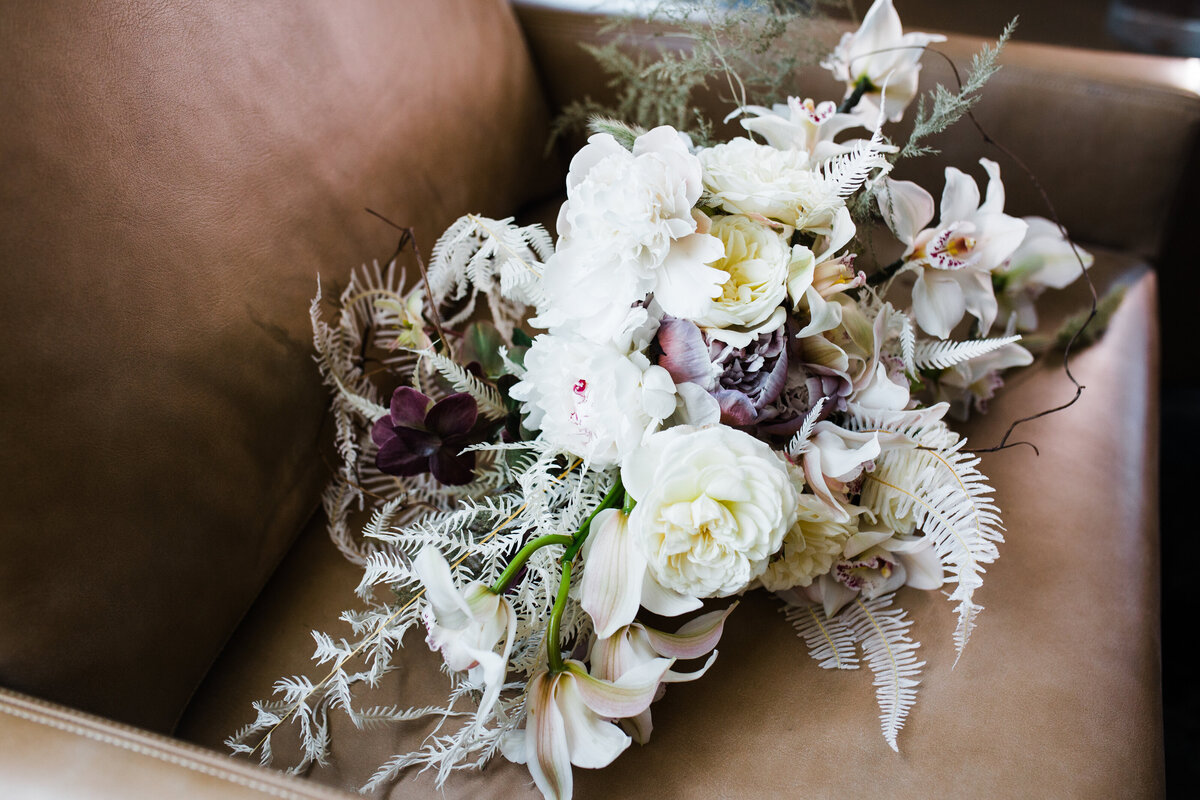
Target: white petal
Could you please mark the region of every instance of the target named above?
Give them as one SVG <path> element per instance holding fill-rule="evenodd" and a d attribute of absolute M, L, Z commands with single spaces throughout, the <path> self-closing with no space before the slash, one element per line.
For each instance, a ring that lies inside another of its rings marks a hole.
<path fill-rule="evenodd" d="M 690 381 L 675 385 L 679 399 L 679 403 L 676 415 L 676 423 L 695 426 L 703 426 L 717 424 L 720 419 L 720 406 L 717 400 L 700 386 Z"/>
<path fill-rule="evenodd" d="M 951 330 L 961 319 L 966 310 L 961 288 L 955 279 L 946 276 L 931 274 L 933 270 L 923 270 L 916 280 L 912 290 L 912 309 L 919 325 L 927 334 L 943 339 L 949 337 Z"/>
<path fill-rule="evenodd" d="M 436 548 L 426 545 L 413 561 L 413 569 L 418 579 L 425 588 L 425 596 L 432 606 L 440 624 L 453 628 L 462 628 L 471 616 L 471 610 L 468 604 L 454 583 L 448 563 Z"/>
<path fill-rule="evenodd" d="M 607 766 L 630 745 L 631 739 L 616 725 L 602 719 L 587 706 L 580 694 L 578 682 L 572 673 L 562 673 L 556 699 L 562 716 L 566 741 L 571 764 L 585 768 L 601 768 Z"/>
<path fill-rule="evenodd" d="M 954 167 L 947 167 L 945 171 L 946 182 L 941 201 L 939 225 L 944 227 L 952 222 L 967 220 L 974 216 L 980 203 L 980 198 L 977 184 L 971 177 Z"/>
<path fill-rule="evenodd" d="M 674 634 L 668 634 L 646 627 L 645 632 L 653 649 L 661 655 L 681 659 L 697 658 L 713 649 L 722 635 L 724 621 L 739 603 L 735 602 L 726 609 L 706 613 L 687 623 Z"/>
<path fill-rule="evenodd" d="M 996 162 L 986 158 L 981 158 L 979 162 L 983 166 L 989 177 L 989 181 L 984 202 L 979 207 L 980 212 L 1002 213 L 1005 202 L 1005 192 L 1000 176 L 1000 168 Z"/>
<path fill-rule="evenodd" d="M 662 616 L 673 617 L 696 610 L 703 605 L 702 601 L 693 597 L 689 597 L 678 592 L 664 587 L 647 570 L 642 583 L 642 593 L 640 602 L 642 606 L 652 613 Z"/>
<path fill-rule="evenodd" d="M 815 432 L 810 440 L 820 453 L 820 467 L 823 475 L 839 480 L 850 480 L 856 476 L 861 465 L 876 458 L 881 452 L 878 433 L 863 433 L 850 431 L 824 420 L 815 426 Z"/>
<path fill-rule="evenodd" d="M 893 532 L 889 530 L 860 530 L 848 539 L 843 550 L 843 557 L 852 558 L 879 544 L 893 537 Z"/>
<path fill-rule="evenodd" d="M 925 547 L 913 552 L 899 555 L 900 560 L 906 568 L 907 574 L 907 585 L 923 590 L 931 590 L 940 588 L 944 582 L 944 576 L 943 567 L 932 547 Z"/>
<path fill-rule="evenodd" d="M 590 675 L 581 662 L 570 660 L 566 662 L 566 670 L 572 677 L 584 703 L 599 715 L 610 718 L 621 718 L 635 715 L 647 708 L 652 701 L 663 674 L 674 664 L 675 659 L 657 658 L 639 665 L 628 671 L 615 682 L 602 681 Z"/>
<path fill-rule="evenodd" d="M 597 514 L 591 525 L 591 531 L 587 540 L 586 567 L 580 588 L 582 608 L 593 618 L 597 636 L 602 639 L 609 637 L 620 627 L 632 623 L 640 604 L 643 577 L 646 571 L 645 557 L 630 539 L 626 516 L 618 509 L 606 509 Z"/>
<path fill-rule="evenodd" d="M 711 307 L 713 298 L 720 296 L 724 283 L 730 277 L 727 272 L 706 265 L 724 256 L 724 246 L 719 238 L 706 234 L 693 234 L 674 241 L 666 258 L 657 273 L 657 283 L 655 287 L 655 298 L 667 314 L 684 319 L 695 319 L 705 314 Z"/>
<path fill-rule="evenodd" d="M 560 677 L 542 673 L 531 680 L 528 690 L 528 710 L 526 742 L 526 761 L 534 781 L 546 800 L 569 800 L 573 791 L 573 779 L 570 757 L 562 715 L 555 701 L 556 687 Z"/>
<path fill-rule="evenodd" d="M 875 194 L 883 219 L 898 240 L 910 247 L 917 233 L 928 226 L 932 220 L 935 212 L 935 201 L 932 195 L 916 183 L 885 178 Z"/>

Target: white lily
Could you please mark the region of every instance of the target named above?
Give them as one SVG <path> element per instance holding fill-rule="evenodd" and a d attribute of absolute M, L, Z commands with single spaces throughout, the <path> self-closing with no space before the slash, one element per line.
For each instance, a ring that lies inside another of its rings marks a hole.
<path fill-rule="evenodd" d="M 938 225 L 927 228 L 932 218 L 932 196 L 913 183 L 885 180 L 876 195 L 882 214 L 897 237 L 908 246 L 903 255 L 906 269 L 919 273 L 912 291 L 913 313 L 920 327 L 930 335 L 945 339 L 967 312 L 977 319 L 984 336 L 994 322 L 998 309 L 990 274 L 1015 252 L 1026 234 L 1027 223 L 1003 213 L 1005 198 L 998 165 L 989 159 L 979 160 L 990 177 L 986 195 L 982 203 L 976 181 L 955 168 L 947 167 Z"/>
<path fill-rule="evenodd" d="M 662 616 L 675 616 L 695 610 L 702 605 L 700 600 L 662 587 L 649 571 L 646 557 L 631 535 L 627 515 L 617 509 L 605 509 L 594 517 L 583 551 L 586 568 L 580 585 L 581 605 L 592 618 L 597 636 L 602 639 L 612 636 L 618 629 L 631 623 L 640 606 Z"/>
<path fill-rule="evenodd" d="M 915 96 L 918 88 L 919 61 L 927 44 L 946 40 L 943 35 L 923 33 L 903 33 L 900 19 L 891 0 L 876 0 L 866 14 L 858 31 L 844 34 L 835 51 L 822 62 L 822 67 L 831 70 L 836 78 L 847 85 L 846 97 L 850 96 L 860 81 L 867 81 L 867 87 L 861 98 L 877 109 L 881 107 L 892 123 L 900 120 L 906 107 Z"/>
<path fill-rule="evenodd" d="M 483 691 L 475 721 L 479 725 L 495 704 L 506 675 L 508 660 L 514 641 L 516 622 L 515 614 L 507 599 L 490 591 L 489 586 L 473 581 L 461 590 L 454 584 L 449 565 L 435 548 L 425 547 L 413 561 L 413 569 L 425 589 L 425 596 L 429 603 L 423 615 L 428 632 L 426 640 L 432 651 L 440 652 L 447 666 L 455 671 L 467 673 L 467 680 Z M 503 640 L 502 653 L 495 653 L 495 646 Z"/>
<path fill-rule="evenodd" d="M 615 682 L 634 670 L 659 658 L 692 659 L 710 654 L 703 666 L 692 672 L 665 671 L 661 679 L 662 683 L 685 682 L 695 680 L 703 676 L 715 661 L 718 654 L 715 648 L 722 634 L 724 621 L 737 605 L 736 601 L 726 609 L 706 613 L 686 623 L 674 634 L 665 633 L 638 623 L 619 628 L 609 637 L 597 639 L 592 645 L 591 662 L 598 678 Z M 652 729 L 651 711 L 647 708 L 637 715 L 623 720 L 624 726 L 638 744 L 645 744 L 649 739 Z M 659 699 L 664 689 L 660 686 L 654 699 Z"/>
<path fill-rule="evenodd" d="M 536 673 L 529 682 L 526 693 L 527 726 L 506 736 L 501 743 L 501 751 L 510 761 L 527 764 L 536 785 L 547 800 L 567 800 L 573 793 L 572 765 L 584 768 L 602 768 L 609 764 L 631 744 L 632 739 L 610 720 L 633 717 L 644 711 L 652 701 L 664 675 L 674 663 L 674 659 L 656 658 L 634 668 L 614 682 L 592 677 L 580 661 L 566 660 L 563 671 L 552 674 L 546 669 Z"/>

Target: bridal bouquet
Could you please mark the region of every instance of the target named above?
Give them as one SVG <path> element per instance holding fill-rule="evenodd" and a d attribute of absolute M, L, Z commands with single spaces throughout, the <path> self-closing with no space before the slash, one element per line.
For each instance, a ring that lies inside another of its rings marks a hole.
<path fill-rule="evenodd" d="M 359 591 L 369 608 L 344 615 L 357 635 L 352 642 L 317 633 L 317 660 L 334 666 L 324 681 L 281 680 L 281 700 L 258 703 L 258 719 L 230 740 L 236 749 L 270 756 L 271 733 L 287 719 L 300 724 L 306 763 L 325 757 L 329 709 L 341 709 L 358 724 L 432 716 L 443 720 L 421 749 L 384 763 L 369 788 L 411 767 L 435 768 L 440 779 L 498 755 L 525 765 L 546 798 L 570 797 L 573 767 L 602 768 L 652 733 L 652 705 L 670 683 L 702 678 L 744 591 L 773 591 L 821 667 L 873 670 L 883 737 L 895 749 L 922 671 L 905 612 L 894 605 L 897 589 L 944 590 L 958 611 L 954 639 L 961 654 L 981 609 L 974 596 L 1003 536 L 1000 517 L 979 462 L 945 418 L 985 408 L 1006 369 L 1031 362 L 1018 333 L 1035 321 L 1032 300 L 1046 287 L 1063 287 L 1091 262 L 1054 224 L 1007 215 L 999 166 L 982 159 L 987 185 L 950 167 L 939 205 L 925 188 L 888 176 L 898 150 L 883 132 L 915 95 L 922 48 L 942 37 L 902 32 L 890 0 L 877 0 L 857 33 L 847 34 L 825 64 L 846 87 L 842 103 L 790 97 L 786 104 L 738 108 L 744 136 L 701 148 L 670 126 L 641 131 L 609 122 L 572 158 L 554 244 L 540 227 L 464 216 L 441 237 L 421 278 L 406 289 L 394 266 L 357 273 L 342 297 L 336 325 L 322 319 L 319 296 L 312 309 L 321 371 L 334 392 L 342 470 L 324 499 L 334 540 L 366 570 Z M 434 708 L 358 707 L 351 690 L 397 668 L 393 651 L 414 630 L 441 656 L 452 683 L 446 704 Z M 877 211 L 901 256 L 887 265 L 865 264 L 875 249 L 851 210 Z M 360 545 L 349 525 L 364 508 L 370 515 Z"/>

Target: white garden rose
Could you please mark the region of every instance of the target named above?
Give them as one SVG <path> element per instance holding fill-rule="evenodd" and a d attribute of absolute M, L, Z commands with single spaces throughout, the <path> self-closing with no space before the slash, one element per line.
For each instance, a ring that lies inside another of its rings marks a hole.
<path fill-rule="evenodd" d="M 643 353 L 626 354 L 609 345 L 565 335 L 541 335 L 536 338 L 525 357 L 526 374 L 511 390 L 511 396 L 521 402 L 527 428 L 541 431 L 541 439 L 582 457 L 598 468 L 613 465 L 639 446 L 648 433 L 676 411 L 677 399 L 674 383 L 665 368 L 651 365 Z"/>
<path fill-rule="evenodd" d="M 725 256 L 711 265 L 730 274 L 722 287 L 722 294 L 716 298 L 710 310 L 693 321 L 700 326 L 713 328 L 752 327 L 767 320 L 784 299 L 787 291 L 786 285 L 792 253 L 788 240 L 792 229 L 777 230 L 771 226 L 741 215 L 715 216 L 710 233 L 723 242 Z"/>
<path fill-rule="evenodd" d="M 654 434 L 622 464 L 621 475 L 626 491 L 638 502 L 629 517 L 629 530 L 645 558 L 649 572 L 659 585 L 689 597 L 720 597 L 739 592 L 766 569 L 769 557 L 777 551 L 796 518 L 798 492 L 789 476 L 786 462 L 763 442 L 742 431 L 723 426 L 701 428 L 681 426 Z"/>
<path fill-rule="evenodd" d="M 703 184 L 711 194 L 714 204 L 731 214 L 759 215 L 780 221 L 797 228 L 823 231 L 832 225 L 834 212 L 844 204 L 818 172 L 813 171 L 807 152 L 800 150 L 781 150 L 743 138 L 737 138 L 699 152 L 699 158 L 704 171 Z"/>

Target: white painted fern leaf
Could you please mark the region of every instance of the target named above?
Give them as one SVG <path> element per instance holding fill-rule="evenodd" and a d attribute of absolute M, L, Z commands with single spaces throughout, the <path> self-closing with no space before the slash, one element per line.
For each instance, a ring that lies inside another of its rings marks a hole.
<path fill-rule="evenodd" d="M 852 632 L 855 640 L 861 643 L 867 664 L 875 674 L 876 699 L 880 709 L 881 727 L 885 740 L 898 753 L 897 737 L 915 700 L 921 669 L 925 664 L 916 660 L 916 651 L 920 645 L 909 637 L 910 621 L 902 608 L 890 609 L 895 594 L 890 594 L 868 600 L 857 598 L 842 613 L 848 617 L 844 623 Z"/>
<path fill-rule="evenodd" d="M 786 447 L 786 452 L 793 460 L 799 458 L 806 450 L 815 425 L 819 419 L 826 399 L 820 397 L 807 414 L 800 428 L 789 441 Z"/>
<path fill-rule="evenodd" d="M 824 669 L 854 670 L 859 668 L 859 658 L 855 645 L 856 641 L 853 630 L 846 624 L 847 614 L 836 615 L 831 619 L 826 617 L 822 605 L 789 606 L 782 609 L 785 616 L 808 646 L 810 656 Z"/>
<path fill-rule="evenodd" d="M 876 169 L 890 171 L 891 165 L 885 155 L 892 149 L 885 143 L 881 127 L 877 126 L 870 140 L 861 140 L 853 144 L 849 150 L 831 158 L 821 166 L 821 173 L 824 180 L 841 198 L 847 198 L 859 190 Z"/>
<path fill-rule="evenodd" d="M 974 340 L 960 341 L 947 340 L 922 342 L 916 346 L 914 357 L 915 366 L 919 369 L 945 369 L 976 358 L 1018 341 L 1023 337 L 1019 335 L 1008 336 Z"/>

